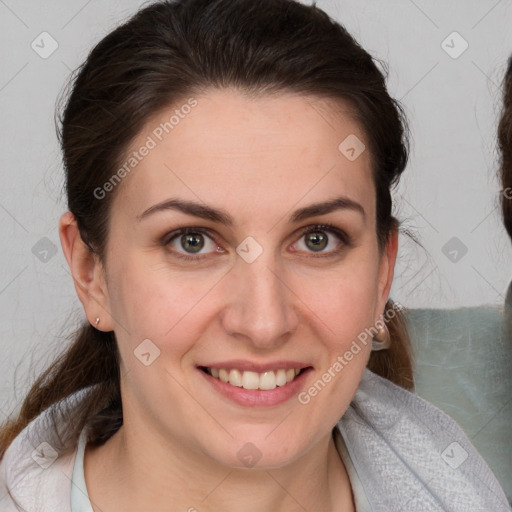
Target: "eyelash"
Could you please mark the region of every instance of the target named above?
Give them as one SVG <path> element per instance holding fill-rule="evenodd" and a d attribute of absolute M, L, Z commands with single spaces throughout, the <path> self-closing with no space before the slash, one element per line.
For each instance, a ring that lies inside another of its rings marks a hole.
<path fill-rule="evenodd" d="M 330 251 L 326 254 L 316 254 L 312 253 L 310 257 L 328 257 L 336 255 L 346 248 L 352 246 L 352 240 L 347 234 L 334 225 L 327 223 L 317 224 L 306 227 L 300 233 L 299 239 L 308 234 L 319 231 L 324 231 L 333 233 L 341 240 L 340 247 Z M 185 227 L 167 234 L 161 241 L 161 244 L 166 247 L 176 238 L 185 234 L 202 234 L 207 236 L 217 243 L 212 233 L 208 230 L 204 228 L 194 227 Z M 202 260 L 208 257 L 207 255 L 191 256 L 173 250 L 173 255 L 186 261 L 197 261 Z"/>

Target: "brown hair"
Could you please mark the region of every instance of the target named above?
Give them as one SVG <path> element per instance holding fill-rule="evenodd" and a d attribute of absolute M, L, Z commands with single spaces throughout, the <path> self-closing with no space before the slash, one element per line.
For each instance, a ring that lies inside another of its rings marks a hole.
<path fill-rule="evenodd" d="M 509 236 L 512 241 L 512 56 L 508 61 L 508 65 L 503 84 L 503 106 L 498 128 L 498 142 L 500 154 L 500 162 L 499 171 L 502 185 L 501 196 L 501 207 L 504 224 Z"/>
<path fill-rule="evenodd" d="M 106 36 L 94 47 L 78 70 L 63 112 L 59 113 L 57 133 L 63 154 L 68 208 L 75 217 L 84 243 L 104 262 L 110 203 L 115 192 L 100 200 L 94 194 L 118 169 L 130 144 L 150 117 L 169 105 L 212 88 L 236 87 L 250 94 L 270 94 L 274 92 L 292 92 L 348 101 L 368 139 L 377 199 L 377 233 L 380 249 L 384 248 L 391 232 L 399 227 L 392 213 L 391 189 L 405 168 L 408 156 L 408 130 L 403 108 L 387 93 L 384 76 L 371 57 L 343 27 L 314 5 L 309 7 L 293 0 L 168 0 L 154 3 L 140 10 L 131 18 Z M 0 458 L 12 441 L 29 422 L 52 405 L 78 391 L 97 384 L 66 426 L 67 436 L 75 441 L 86 422 L 91 426 L 89 442 L 102 445 L 123 423 L 119 368 L 119 355 L 114 332 L 101 332 L 87 323 L 71 336 L 72 343 L 33 384 L 16 418 L 5 423 L 0 430 Z M 408 390 L 413 388 L 411 349 L 405 322 L 399 311 L 388 323 L 392 341 L 392 349 L 371 353 L 368 368 Z M 394 308 L 389 300 L 386 309 Z"/>

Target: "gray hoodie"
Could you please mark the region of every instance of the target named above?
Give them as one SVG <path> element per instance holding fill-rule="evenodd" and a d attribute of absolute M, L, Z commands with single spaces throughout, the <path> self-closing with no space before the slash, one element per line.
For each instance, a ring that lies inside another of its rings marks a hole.
<path fill-rule="evenodd" d="M 464 432 L 453 419 L 428 402 L 366 369 L 357 392 L 349 407 L 333 431 L 337 446 L 348 471 L 358 512 L 508 512 L 512 510 L 495 476 L 473 446 Z M 68 455 L 58 456 L 64 447 L 66 418 L 72 418 L 73 409 L 91 388 L 87 388 L 61 401 L 62 410 L 53 408 L 64 420 L 53 425 L 47 410 L 32 421 L 12 442 L 0 463 L 0 512 L 71 512 L 71 488 L 77 485 L 72 478 L 78 451 L 78 439 L 68 441 L 75 448 Z M 82 456 L 85 437 L 84 429 L 80 434 Z"/>

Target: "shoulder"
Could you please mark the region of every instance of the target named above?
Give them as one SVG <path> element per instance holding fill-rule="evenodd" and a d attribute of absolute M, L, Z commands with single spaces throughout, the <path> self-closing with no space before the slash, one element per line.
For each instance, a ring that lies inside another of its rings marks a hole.
<path fill-rule="evenodd" d="M 77 451 L 78 438 L 66 434 L 67 422 L 72 415 L 73 411 L 89 388 L 87 388 L 53 405 L 30 422 L 25 428 L 13 441 L 6 451 L 0 465 L 0 511 L 5 512 L 24 510 L 32 512 L 55 510 L 66 512 L 70 511 L 72 477 Z"/>
<path fill-rule="evenodd" d="M 510 510 L 506 497 L 495 476 L 471 443 L 462 429 L 453 419 L 430 403 L 366 369 L 354 399 L 338 425 L 346 443 L 347 449 L 374 510 L 399 510 L 407 504 L 408 510 L 456 511 L 463 510 L 504 512 Z"/>
<path fill-rule="evenodd" d="M 32 460 L 28 460 L 24 451 L 24 456 L 17 452 L 6 453 L 0 464 L 0 511 L 5 512 L 23 511 L 38 512 L 47 511 L 49 506 L 56 510 L 68 512 L 70 503 L 71 483 L 74 463 L 76 455 L 76 450 L 63 456 L 58 457 L 50 466 L 39 465 L 41 460 L 51 460 L 52 456 L 48 457 L 44 452 L 45 448 L 35 448 Z"/>

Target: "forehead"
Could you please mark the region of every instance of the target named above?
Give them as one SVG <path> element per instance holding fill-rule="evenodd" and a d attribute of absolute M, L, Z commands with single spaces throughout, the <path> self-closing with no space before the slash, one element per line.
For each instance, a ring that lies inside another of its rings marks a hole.
<path fill-rule="evenodd" d="M 339 101 L 289 93 L 252 97 L 232 89 L 208 91 L 163 109 L 149 119 L 127 151 L 125 162 L 134 153 L 138 154 L 136 162 L 119 187 L 125 190 L 115 198 L 118 208 L 128 209 L 131 215 L 136 215 L 149 206 L 172 196 L 202 201 L 226 208 L 226 204 L 252 211 L 268 206 L 278 210 L 303 202 L 323 200 L 342 194 L 362 203 L 366 210 L 373 210 L 373 188 L 369 152 L 363 149 L 368 146 L 364 133 L 352 114 L 349 105 Z"/>

